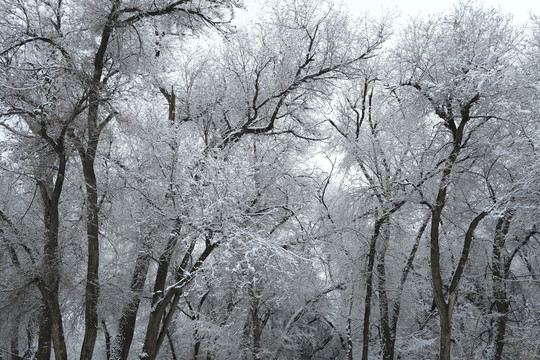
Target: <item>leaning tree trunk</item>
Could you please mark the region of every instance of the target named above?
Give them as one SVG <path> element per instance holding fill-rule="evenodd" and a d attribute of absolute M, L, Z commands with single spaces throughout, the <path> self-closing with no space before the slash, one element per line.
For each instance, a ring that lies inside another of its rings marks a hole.
<path fill-rule="evenodd" d="M 369 326 L 370 326 L 371 306 L 373 290 L 373 272 L 376 255 L 376 250 L 377 242 L 385 224 L 387 223 L 391 215 L 402 207 L 405 203 L 405 201 L 400 201 L 400 202 L 392 204 L 391 208 L 387 210 L 376 220 L 372 236 L 370 242 L 370 247 L 368 257 L 368 266 L 367 271 L 368 277 L 366 283 L 366 292 L 364 313 L 363 326 L 362 360 L 368 360 L 370 335 L 370 331 Z"/>
<path fill-rule="evenodd" d="M 397 326 L 401 309 L 401 298 L 406 282 L 414 261 L 419 245 L 421 239 L 429 222 L 431 215 L 425 219 L 420 227 L 416 236 L 415 241 L 402 272 L 394 303 L 392 309 L 391 319 L 389 319 L 390 323 L 386 326 L 389 330 L 383 332 L 383 341 L 386 349 L 390 349 L 389 359 L 393 359 L 395 352 L 395 342 L 397 334 Z M 384 288 L 383 291 L 387 291 Z"/>
<path fill-rule="evenodd" d="M 121 317 L 119 321 L 118 332 L 112 349 L 111 358 L 113 360 L 127 360 L 135 330 L 136 318 L 140 303 L 142 292 L 146 279 L 150 261 L 151 258 L 148 251 L 139 251 L 135 264 L 131 281 L 130 289 L 133 294 L 132 298 L 129 301 L 123 308 Z"/>

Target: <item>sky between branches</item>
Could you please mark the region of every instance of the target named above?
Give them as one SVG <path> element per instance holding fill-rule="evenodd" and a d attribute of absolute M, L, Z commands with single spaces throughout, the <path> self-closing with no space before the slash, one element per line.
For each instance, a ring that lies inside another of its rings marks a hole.
<path fill-rule="evenodd" d="M 441 0 L 340 0 L 336 0 L 336 4 L 343 3 L 351 12 L 352 16 L 358 16 L 367 12 L 372 16 L 377 18 L 390 12 L 395 15 L 399 15 L 402 21 L 417 16 L 424 16 L 445 11 L 459 1 Z M 499 8 L 505 13 L 509 13 L 513 15 L 518 22 L 525 23 L 529 20 L 531 14 L 540 15 L 540 0 L 485 0 L 478 3 Z M 238 11 L 237 16 L 237 21 L 241 22 L 249 20 L 253 16 L 259 11 L 261 4 L 265 2 L 261 0 L 244 0 L 246 7 L 246 11 Z"/>

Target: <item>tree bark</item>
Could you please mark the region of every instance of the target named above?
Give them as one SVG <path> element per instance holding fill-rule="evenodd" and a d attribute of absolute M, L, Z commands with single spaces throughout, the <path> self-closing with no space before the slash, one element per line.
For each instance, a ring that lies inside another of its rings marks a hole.
<path fill-rule="evenodd" d="M 369 325 L 370 326 L 371 305 L 373 288 L 373 271 L 375 259 L 377 242 L 380 232 L 381 227 L 385 221 L 381 218 L 376 220 L 374 228 L 374 232 L 371 238 L 368 259 L 365 302 L 364 308 L 363 329 L 362 360 L 368 360 L 370 333 Z"/>
<path fill-rule="evenodd" d="M 343 344 L 346 345 L 346 349 L 347 359 L 349 360 L 353 360 L 353 344 L 352 321 L 352 312 L 354 300 L 354 282 L 352 286 L 351 295 L 349 301 L 349 308 L 347 320 L 346 335 L 346 343 Z"/>
<path fill-rule="evenodd" d="M 373 272 L 376 254 L 377 254 L 376 249 L 377 243 L 383 227 L 388 221 L 391 215 L 404 205 L 406 201 L 401 201 L 394 204 L 375 221 L 373 233 L 370 242 L 370 247 L 368 257 L 368 261 L 366 287 L 366 292 L 364 313 L 363 326 L 362 360 L 368 360 L 369 350 L 370 332 L 369 325 L 370 327 L 371 306 L 373 287 Z"/>
<path fill-rule="evenodd" d="M 41 195 L 44 207 L 44 224 L 46 235 L 46 243 L 44 247 L 44 252 L 43 275 L 37 282 L 38 288 L 44 300 L 47 314 L 47 322 L 50 327 L 50 334 L 54 348 L 55 360 L 67 360 L 67 352 L 63 330 L 62 317 L 59 302 L 60 258 L 58 253 L 59 249 L 59 203 L 62 192 L 67 160 L 64 149 L 64 140 L 67 128 L 67 125 L 64 126 L 60 135 L 56 141 L 48 135 L 45 122 L 42 122 L 40 131 L 38 133 L 49 145 L 54 151 L 58 158 L 58 164 L 54 179 L 51 173 L 37 180 Z M 44 332 L 43 337 L 48 336 Z M 46 341 L 44 337 L 42 341 Z"/>
<path fill-rule="evenodd" d="M 155 281 L 154 282 L 152 302 L 151 301 L 152 308 L 147 325 L 144 348 L 143 354 L 153 354 L 156 350 L 155 348 L 161 325 L 162 318 L 164 314 L 169 301 L 173 298 L 173 294 L 172 290 L 167 293 L 170 298 L 165 299 L 165 287 L 171 259 L 180 234 L 181 225 L 178 219 L 176 221 L 175 228 L 168 240 L 165 249 L 159 258 Z M 191 251 L 193 251 L 194 243 L 190 247 Z"/>
<path fill-rule="evenodd" d="M 50 324 L 49 319 L 48 310 L 45 304 L 43 303 L 39 317 L 39 325 L 38 346 L 36 356 L 36 360 L 50 360 L 51 352 L 51 337 Z"/>
<path fill-rule="evenodd" d="M 439 308 L 440 328 L 440 345 L 439 360 L 451 360 L 451 336 L 452 314 L 456 295 L 452 295 L 454 296 L 454 301 L 452 301 L 448 304 L 444 304 L 442 311 Z"/>
<path fill-rule="evenodd" d="M 120 0 L 114 0 L 107 21 L 103 28 L 99 45 L 94 58 L 92 80 L 88 93 L 87 136 L 88 136 L 86 149 L 79 147 L 79 153 L 83 167 L 83 173 L 86 187 L 87 203 L 87 241 L 88 255 L 85 300 L 85 333 L 80 356 L 80 360 L 92 360 L 94 348 L 97 336 L 98 322 L 97 308 L 99 296 L 99 221 L 98 190 L 94 164 L 101 132 L 114 115 L 110 115 L 100 123 L 99 116 L 101 101 L 100 90 L 103 80 L 104 63 L 108 44 L 114 28 L 114 24 L 118 16 L 117 12 L 120 5 Z"/>
<path fill-rule="evenodd" d="M 134 334 L 137 314 L 141 298 L 141 294 L 145 283 L 150 261 L 150 255 L 145 251 L 140 251 L 137 257 L 132 277 L 130 289 L 133 294 L 132 298 L 123 308 L 121 317 L 119 321 L 118 334 L 115 339 L 115 345 L 112 347 L 111 360 L 126 360 L 128 357 Z"/>
<path fill-rule="evenodd" d="M 487 360 L 502 360 L 505 341 L 506 330 L 508 321 L 508 315 L 510 308 L 510 301 L 506 286 L 506 282 L 510 274 L 510 268 L 514 257 L 536 232 L 536 230 L 529 232 L 520 242 L 510 255 L 505 252 L 506 241 L 514 211 L 509 210 L 499 218 L 496 225 L 492 253 L 492 288 L 494 300 L 495 317 L 492 323 L 492 334 L 487 356 Z"/>
<path fill-rule="evenodd" d="M 189 248 L 184 255 L 183 259 L 177 273 L 176 283 L 170 286 L 166 293 L 161 290 L 161 294 L 154 293 L 154 296 L 159 295 L 156 302 L 152 307 L 149 318 L 142 353 L 140 357 L 142 359 L 154 360 L 158 353 L 161 345 L 166 336 L 168 328 L 177 309 L 177 305 L 180 299 L 184 287 L 191 282 L 208 257 L 220 243 L 211 243 L 212 234 L 208 234 L 206 238 L 205 249 L 190 269 L 186 271 L 190 259 L 195 246 L 195 241 L 192 242 Z"/>
<path fill-rule="evenodd" d="M 435 202 L 432 208 L 432 215 L 430 235 L 430 262 L 433 296 L 440 318 L 440 359 L 449 360 L 451 352 L 451 328 L 452 314 L 457 296 L 458 287 L 468 258 L 474 232 L 478 224 L 488 213 L 483 212 L 476 216 L 470 224 L 465 236 L 462 253 L 457 267 L 452 278 L 448 293 L 448 303 L 445 298 L 444 287 L 441 273 L 439 236 L 442 214 L 446 204 L 447 192 L 450 181 L 450 177 L 463 145 L 463 139 L 465 126 L 471 120 L 470 111 L 473 104 L 481 97 L 477 94 L 467 101 L 459 103 L 460 121 L 456 126 L 456 119 L 452 104 L 452 97 L 448 97 L 441 105 L 425 93 L 419 85 L 414 86 L 423 93 L 433 105 L 435 113 L 444 121 L 444 126 L 451 132 L 453 149 L 445 160 Z"/>
<path fill-rule="evenodd" d="M 87 201 L 87 243 L 88 255 L 85 298 L 85 334 L 81 352 L 81 359 L 91 360 L 97 335 L 98 321 L 97 307 L 99 295 L 99 278 L 98 274 L 99 268 L 99 236 L 97 183 L 94 168 L 94 160 L 95 150 L 92 154 L 87 153 L 83 161 L 83 168 L 86 185 Z"/>
<path fill-rule="evenodd" d="M 495 301 L 495 316 L 493 328 L 494 332 L 490 346 L 490 352 L 488 355 L 488 360 L 500 360 L 502 356 L 507 319 L 508 305 L 508 299 L 505 287 L 504 280 L 506 280 L 505 267 L 505 257 L 503 253 L 504 249 L 506 236 L 508 232 L 510 221 L 505 215 L 497 220 L 495 235 L 492 252 L 492 268 L 493 294 Z"/>
<path fill-rule="evenodd" d="M 256 287 L 255 280 L 253 279 L 249 286 L 248 291 L 250 298 L 251 298 L 249 316 L 248 321 L 251 325 L 250 327 L 252 331 L 251 332 L 250 336 L 252 339 L 251 345 L 252 349 L 252 358 L 255 360 L 260 360 L 261 358 L 260 354 L 261 346 L 260 342 L 261 336 L 262 331 L 259 316 L 259 296 Z"/>
<path fill-rule="evenodd" d="M 380 323 L 382 330 L 383 360 L 393 360 L 394 356 L 394 351 L 392 331 L 389 316 L 389 302 L 386 287 L 386 276 L 385 259 L 389 238 L 388 229 L 384 229 L 383 240 L 382 238 L 383 243 L 377 255 L 377 264 L 376 268 L 378 277 L 379 307 L 380 311 Z"/>

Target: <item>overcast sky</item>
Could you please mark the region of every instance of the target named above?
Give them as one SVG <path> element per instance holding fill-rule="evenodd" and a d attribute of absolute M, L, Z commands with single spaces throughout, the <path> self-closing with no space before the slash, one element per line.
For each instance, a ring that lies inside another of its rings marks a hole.
<path fill-rule="evenodd" d="M 374 17 L 379 17 L 388 11 L 397 11 L 401 16 L 405 20 L 410 17 L 421 15 L 431 14 L 443 11 L 451 7 L 457 1 L 441 0 L 336 0 L 336 3 L 342 2 L 350 8 L 352 15 L 359 15 L 367 11 Z M 540 15 L 540 0 L 484 0 L 483 3 L 487 6 L 491 6 L 500 7 L 503 12 L 511 13 L 519 22 L 526 22 L 529 18 L 531 13 Z M 244 0 L 248 14 L 256 13 L 259 7 L 258 3 L 264 0 Z M 239 12 L 238 17 L 242 19 L 246 18 L 246 14 Z"/>
<path fill-rule="evenodd" d="M 369 11 L 374 16 L 379 16 L 384 12 L 391 10 L 397 10 L 405 17 L 409 17 L 431 13 L 435 13 L 443 11 L 458 2 L 439 0 L 345 0 L 344 2 L 355 12 Z M 516 20 L 525 21 L 529 19 L 529 14 L 532 13 L 540 15 L 540 0 L 484 0 L 483 3 L 488 6 L 500 7 L 503 12 L 511 13 L 515 16 Z"/>

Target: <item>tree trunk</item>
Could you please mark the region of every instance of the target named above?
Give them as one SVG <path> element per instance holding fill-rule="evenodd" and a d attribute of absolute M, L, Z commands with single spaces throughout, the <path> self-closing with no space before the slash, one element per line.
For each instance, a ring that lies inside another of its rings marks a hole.
<path fill-rule="evenodd" d="M 255 360 L 261 360 L 260 353 L 261 347 L 260 343 L 262 331 L 259 318 L 259 296 L 256 290 L 255 280 L 253 279 L 251 284 L 249 286 L 248 292 L 251 298 L 249 316 L 248 320 L 251 324 L 252 352 L 252 358 Z"/>
<path fill-rule="evenodd" d="M 110 360 L 111 358 L 111 336 L 108 330 L 106 323 L 104 319 L 102 319 L 101 323 L 103 328 L 105 340 L 105 346 L 106 356 L 106 360 Z"/>
<path fill-rule="evenodd" d="M 55 290 L 50 292 L 51 299 L 48 303 L 51 320 L 50 322 L 52 330 L 52 340 L 54 348 L 55 358 L 57 360 L 68 360 L 67 352 L 64 335 L 62 319 L 60 307 L 58 301 L 58 283 Z"/>
<path fill-rule="evenodd" d="M 39 327 L 38 346 L 36 356 L 36 360 L 50 360 L 51 354 L 51 337 L 50 324 L 49 319 L 48 310 L 45 304 L 43 303 L 39 317 Z"/>
<path fill-rule="evenodd" d="M 445 305 L 442 311 L 439 311 L 440 325 L 440 343 L 439 360 L 451 360 L 451 324 L 451 312 L 448 305 Z"/>
<path fill-rule="evenodd" d="M 503 351 L 506 327 L 508 316 L 508 295 L 506 291 L 505 280 L 508 278 L 505 270 L 507 259 L 503 252 L 504 250 L 506 237 L 510 226 L 511 215 L 507 214 L 498 219 L 496 226 L 492 252 L 492 276 L 495 313 L 495 318 L 493 324 L 493 330 L 492 339 L 489 347 L 488 360 L 501 360 Z"/>
<path fill-rule="evenodd" d="M 99 268 L 99 240 L 98 207 L 97 184 L 94 168 L 94 151 L 91 155 L 87 152 L 83 162 L 83 171 L 86 184 L 87 202 L 87 243 L 88 255 L 86 285 L 85 300 L 85 334 L 81 351 L 81 360 L 91 360 L 97 335 L 98 323 L 97 307 L 99 295 L 99 278 L 98 274 Z"/>
<path fill-rule="evenodd" d="M 92 360 L 94 348 L 97 336 L 98 322 L 97 305 L 99 297 L 99 220 L 98 191 L 94 163 L 101 132 L 115 114 L 110 114 L 100 124 L 99 119 L 101 99 L 100 90 L 102 86 L 102 78 L 107 47 L 114 28 L 114 24 L 118 16 L 117 10 L 120 5 L 120 0 L 114 0 L 108 17 L 101 34 L 99 46 L 94 57 L 92 81 L 88 92 L 87 137 L 88 135 L 86 150 L 79 144 L 78 149 L 82 164 L 86 188 L 87 204 L 87 239 L 88 257 L 85 302 L 85 333 L 80 356 L 80 360 Z"/>
<path fill-rule="evenodd" d="M 495 308 L 497 312 L 493 327 L 494 328 L 493 337 L 490 344 L 490 350 L 488 354 L 487 360 L 501 360 L 503 352 L 504 346 L 505 335 L 508 318 L 508 303 L 505 301 L 496 300 Z"/>
<path fill-rule="evenodd" d="M 142 291 L 145 283 L 150 261 L 150 255 L 145 251 L 140 251 L 137 257 L 132 277 L 130 289 L 133 294 L 134 294 L 132 298 L 123 308 L 121 317 L 119 321 L 119 328 L 112 351 L 111 358 L 113 360 L 127 360 L 135 330 L 136 318 L 140 302 Z"/>
<path fill-rule="evenodd" d="M 54 348 L 55 360 L 67 360 L 67 352 L 63 330 L 62 317 L 59 302 L 60 260 L 58 252 L 59 242 L 59 204 L 62 191 L 66 164 L 67 160 L 64 151 L 63 144 L 65 131 L 65 127 L 60 138 L 56 141 L 49 137 L 44 127 L 40 134 L 44 140 L 46 140 L 56 153 L 58 157 L 58 168 L 56 172 L 56 178 L 54 181 L 51 175 L 47 175 L 45 179 L 39 178 L 38 182 L 44 207 L 44 225 L 47 239 L 44 249 L 44 265 L 43 276 L 38 282 L 38 287 L 45 303 L 47 314 L 47 322 L 50 327 L 50 334 Z M 43 337 L 48 336 L 44 332 Z"/>
<path fill-rule="evenodd" d="M 347 320 L 346 335 L 346 349 L 347 359 L 349 360 L 353 360 L 353 345 L 352 322 L 352 312 L 354 300 L 354 282 L 352 285 L 351 295 L 350 298 L 348 316 Z"/>
<path fill-rule="evenodd" d="M 164 251 L 160 256 L 158 263 L 158 267 L 154 284 L 152 302 L 151 301 L 152 308 L 147 325 L 143 354 L 150 356 L 157 351 L 155 348 L 166 307 L 173 297 L 173 291 L 169 291 L 167 295 L 171 297 L 166 299 L 165 298 L 165 286 L 170 264 L 171 258 L 177 243 L 181 227 L 180 221 L 176 220 L 175 228 L 168 240 Z M 144 359 L 146 357 L 140 357 Z"/>
<path fill-rule="evenodd" d="M 369 328 L 370 324 L 371 306 L 373 287 L 372 289 L 373 281 L 373 272 L 376 250 L 376 245 L 379 234 L 380 228 L 382 224 L 381 219 L 377 219 L 375 224 L 374 233 L 371 238 L 368 259 L 365 302 L 364 308 L 363 329 L 362 360 L 368 360 L 369 345 L 370 337 L 370 330 Z"/>
<path fill-rule="evenodd" d="M 155 360 L 161 345 L 166 336 L 168 328 L 177 309 L 177 305 L 182 294 L 183 287 L 191 282 L 208 257 L 220 243 L 211 243 L 212 234 L 208 234 L 206 238 L 206 245 L 204 251 L 190 269 L 186 271 L 188 263 L 196 243 L 196 241 L 192 242 L 189 248 L 184 255 L 183 259 L 177 273 L 176 282 L 164 295 L 162 290 L 161 295 L 156 303 L 152 307 L 149 317 L 141 359 Z M 167 313 L 167 307 L 169 307 L 169 311 Z"/>
<path fill-rule="evenodd" d="M 380 325 L 382 330 L 383 360 L 393 360 L 394 356 L 394 351 L 392 331 L 389 316 L 389 305 L 388 296 L 386 290 L 386 280 L 385 257 L 389 239 L 388 229 L 384 229 L 383 243 L 377 255 L 377 266 L 376 266 L 378 278 L 379 305 L 380 311 Z"/>
<path fill-rule="evenodd" d="M 432 210 L 432 217 L 430 239 L 430 262 L 434 300 L 438 310 L 440 318 L 440 359 L 450 359 L 451 335 L 451 322 L 459 285 L 468 257 L 472 244 L 474 232 L 478 225 L 487 214 L 484 210 L 472 220 L 466 232 L 461 256 L 452 277 L 448 292 L 448 303 L 445 299 L 445 293 L 441 274 L 440 259 L 439 234 L 439 228 L 443 209 L 445 205 L 448 182 L 453 166 L 457 158 L 459 152 L 459 148 L 454 148 L 445 166 L 439 187 L 436 203 Z"/>
<path fill-rule="evenodd" d="M 378 239 L 384 226 L 388 221 L 391 215 L 402 207 L 405 203 L 405 201 L 400 201 L 400 202 L 392 204 L 391 208 L 382 214 L 375 222 L 373 234 L 370 241 L 370 247 L 368 257 L 368 262 L 366 286 L 366 292 L 363 325 L 362 360 L 368 360 L 370 333 L 369 325 L 370 327 L 371 304 L 373 289 L 373 272 L 376 253 L 376 248 Z M 383 211 L 385 210 L 383 206 Z"/>
<path fill-rule="evenodd" d="M 63 330 L 62 317 L 59 302 L 59 261 L 57 253 L 57 236 L 58 214 L 49 217 L 49 240 L 46 246 L 45 254 L 46 252 L 45 261 L 46 267 L 44 276 L 38 283 L 38 287 L 43 298 L 46 308 L 44 312 L 42 320 L 40 323 L 40 341 L 45 348 L 47 345 L 47 336 L 51 338 L 54 347 L 55 359 L 60 360 L 67 360 L 67 352 Z M 46 356 L 47 350 L 43 348 L 42 356 Z M 49 331 L 42 327 L 43 326 L 49 326 Z M 54 210 L 48 213 L 52 214 Z"/>

